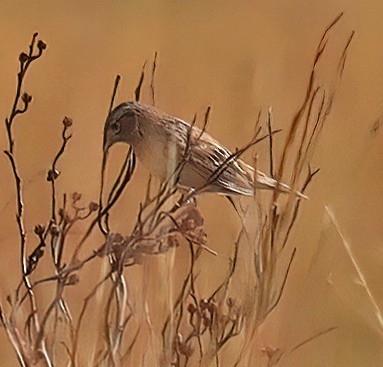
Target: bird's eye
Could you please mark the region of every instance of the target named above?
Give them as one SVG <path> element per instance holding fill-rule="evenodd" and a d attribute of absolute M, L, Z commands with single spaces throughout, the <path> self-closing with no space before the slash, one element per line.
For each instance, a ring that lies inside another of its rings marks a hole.
<path fill-rule="evenodd" d="M 116 134 L 118 134 L 120 132 L 121 128 L 121 123 L 118 121 L 115 122 L 110 126 L 112 131 Z"/>

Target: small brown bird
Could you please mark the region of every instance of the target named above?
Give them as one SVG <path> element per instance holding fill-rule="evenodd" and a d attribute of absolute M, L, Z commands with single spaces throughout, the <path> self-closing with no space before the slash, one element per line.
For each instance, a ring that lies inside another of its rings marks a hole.
<path fill-rule="evenodd" d="M 213 192 L 227 196 L 238 195 L 253 196 L 254 188 L 259 189 L 277 190 L 281 192 L 293 193 L 301 197 L 305 196 L 259 171 L 255 174 L 254 168 L 237 158 L 230 160 L 232 153 L 207 133 L 196 127 L 180 119 L 164 113 L 154 107 L 137 102 L 125 102 L 116 107 L 109 115 L 105 124 L 104 137 L 104 151 L 108 150 L 114 143 L 123 142 L 131 145 L 137 157 L 153 175 L 157 176 L 162 180 L 166 180 L 173 175 L 180 162 L 184 160 L 184 164 L 179 174 L 177 183 L 181 188 L 197 190 L 203 188 L 202 192 Z M 185 160 L 185 151 L 189 153 Z"/>

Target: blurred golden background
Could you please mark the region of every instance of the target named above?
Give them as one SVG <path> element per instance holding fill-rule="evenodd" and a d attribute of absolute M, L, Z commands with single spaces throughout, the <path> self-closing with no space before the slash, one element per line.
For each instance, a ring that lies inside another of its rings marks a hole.
<path fill-rule="evenodd" d="M 49 187 L 45 180 L 46 170 L 59 146 L 61 123 L 64 115 L 74 118 L 73 139 L 59 166 L 63 173 L 58 185 L 61 192 L 81 192 L 86 200 L 97 200 L 99 185 L 102 133 L 115 75 L 121 73 L 122 81 L 116 101 L 131 99 L 145 60 L 151 61 L 156 50 L 159 54 L 156 78 L 156 105 L 164 111 L 190 121 L 196 111 L 202 113 L 208 104 L 213 107 L 208 131 L 229 148 L 233 149 L 250 140 L 258 110 L 273 106 L 274 126 L 285 130 L 275 138 L 276 150 L 282 146 L 291 117 L 302 101 L 316 47 L 324 29 L 341 11 L 346 13 L 333 33 L 321 72 L 324 77 L 344 45 L 350 32 L 355 32 L 343 78 L 337 92 L 332 112 L 324 129 L 312 163 L 322 169 L 308 190 L 310 200 L 304 204 L 292 241 L 299 251 L 282 302 L 262 330 L 259 346 L 288 349 L 330 327 L 337 329 L 298 349 L 279 363 L 283 366 L 381 366 L 383 361 L 382 331 L 374 307 L 364 288 L 359 284 L 357 274 L 339 236 L 331 224 L 324 205 L 331 207 L 363 273 L 378 307 L 383 309 L 382 265 L 383 199 L 381 192 L 383 143 L 382 139 L 383 75 L 382 21 L 383 3 L 375 0 L 352 2 L 344 0 L 206 1 L 72 1 L 24 1 L 2 0 L 0 6 L 0 110 L 4 119 L 9 112 L 15 88 L 18 54 L 26 48 L 34 31 L 49 45 L 46 53 L 31 69 L 26 82 L 26 91 L 34 97 L 30 111 L 15 122 L 16 152 L 25 185 L 27 231 L 31 232 L 34 224 L 44 222 L 49 215 Z M 18 280 L 19 265 L 14 217 L 14 188 L 7 159 L 3 154 L 0 158 L 0 245 L 0 293 L 2 303 Z M 206 195 L 200 200 L 210 244 L 221 256 L 208 263 L 203 275 L 207 286 L 214 280 L 229 255 L 240 223 L 225 199 Z M 121 231 L 132 223 L 124 213 L 135 212 L 148 173 L 139 164 L 132 185 L 111 220 Z M 0 366 L 15 366 L 16 360 L 4 332 L 0 328 Z M 267 148 L 259 145 L 261 164 L 267 166 Z M 145 83 L 142 100 L 150 102 L 149 87 Z M 5 149 L 5 131 L 2 126 L 0 137 L 1 149 Z"/>

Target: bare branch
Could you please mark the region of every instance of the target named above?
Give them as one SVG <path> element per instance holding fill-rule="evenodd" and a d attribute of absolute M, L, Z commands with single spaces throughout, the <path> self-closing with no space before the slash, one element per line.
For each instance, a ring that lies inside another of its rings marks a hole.
<path fill-rule="evenodd" d="M 157 58 L 158 54 L 156 50 L 155 52 L 152 67 L 151 79 L 150 86 L 152 100 L 152 104 L 154 107 L 155 103 L 155 93 L 154 82 L 156 70 L 157 64 Z"/>
<path fill-rule="evenodd" d="M 137 86 L 135 90 L 135 99 L 138 103 L 140 100 L 141 88 L 144 80 L 145 74 L 145 70 L 146 64 L 147 62 L 145 61 L 143 65 L 141 75 Z"/>

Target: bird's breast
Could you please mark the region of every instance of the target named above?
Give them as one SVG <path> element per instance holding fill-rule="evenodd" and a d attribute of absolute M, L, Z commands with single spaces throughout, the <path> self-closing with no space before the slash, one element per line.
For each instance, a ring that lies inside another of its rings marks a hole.
<path fill-rule="evenodd" d="M 177 145 L 171 141 L 171 140 L 156 136 L 152 136 L 147 139 L 144 139 L 134 147 L 137 157 L 141 162 L 149 171 L 153 175 L 157 176 L 162 180 L 170 176 L 176 168 L 180 159 L 178 152 Z"/>

